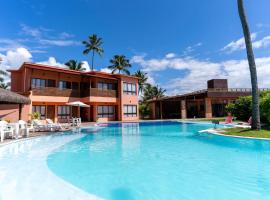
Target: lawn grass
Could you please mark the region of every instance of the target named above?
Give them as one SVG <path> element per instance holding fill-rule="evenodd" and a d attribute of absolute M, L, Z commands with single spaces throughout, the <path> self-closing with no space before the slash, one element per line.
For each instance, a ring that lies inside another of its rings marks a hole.
<path fill-rule="evenodd" d="M 216 117 L 212 118 L 192 118 L 194 119 L 189 118 L 188 120 L 193 121 L 209 121 L 210 122 L 214 120 L 223 121 L 225 121 L 225 117 Z"/>
<path fill-rule="evenodd" d="M 225 135 L 240 136 L 246 137 L 263 138 L 270 138 L 270 126 L 262 126 L 262 129 L 259 131 L 254 130 L 246 128 L 226 128 L 224 133 L 221 133 Z"/>

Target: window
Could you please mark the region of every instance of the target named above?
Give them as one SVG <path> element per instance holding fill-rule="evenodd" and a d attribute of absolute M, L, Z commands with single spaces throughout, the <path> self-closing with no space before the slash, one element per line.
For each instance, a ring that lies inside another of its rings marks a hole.
<path fill-rule="evenodd" d="M 46 117 L 46 106 L 38 105 L 33 105 L 32 108 L 32 113 L 36 112 L 40 114 L 41 115 L 41 119 L 45 119 Z"/>
<path fill-rule="evenodd" d="M 128 83 L 124 82 L 123 86 L 123 90 L 124 94 L 132 95 L 136 95 L 137 94 L 137 90 L 136 85 L 135 83 Z"/>
<path fill-rule="evenodd" d="M 58 118 L 61 119 L 65 119 L 69 118 L 70 114 L 70 106 L 58 106 Z"/>
<path fill-rule="evenodd" d="M 113 84 L 111 83 L 107 83 L 99 82 L 98 85 L 98 89 L 105 90 L 112 90 L 113 88 Z"/>
<path fill-rule="evenodd" d="M 114 116 L 114 106 L 98 106 L 97 110 L 97 114 L 98 118 L 105 118 L 103 117 L 109 118 L 113 118 Z"/>
<path fill-rule="evenodd" d="M 35 88 L 46 87 L 46 80 L 45 79 L 33 78 L 32 81 L 31 86 L 32 84 L 32 88 Z"/>
<path fill-rule="evenodd" d="M 124 105 L 124 116 L 127 117 L 136 117 L 137 115 L 137 105 Z"/>
<path fill-rule="evenodd" d="M 79 83 L 77 82 L 72 82 L 72 89 L 74 90 L 78 90 L 79 88 Z"/>
<path fill-rule="evenodd" d="M 48 79 L 47 82 L 47 87 L 56 87 L 56 81 L 54 80 Z"/>
<path fill-rule="evenodd" d="M 71 89 L 71 82 L 65 81 L 59 81 L 59 89 Z"/>

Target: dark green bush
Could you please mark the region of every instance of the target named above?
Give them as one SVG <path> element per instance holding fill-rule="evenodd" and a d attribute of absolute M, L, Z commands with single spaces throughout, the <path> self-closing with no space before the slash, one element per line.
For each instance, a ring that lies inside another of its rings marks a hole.
<path fill-rule="evenodd" d="M 241 97 L 234 102 L 236 103 L 231 103 L 226 106 L 226 108 L 227 112 L 231 112 L 233 116 L 234 116 L 239 120 L 247 121 L 251 115 L 252 111 L 252 100 L 251 96 L 246 96 L 248 97 Z"/>

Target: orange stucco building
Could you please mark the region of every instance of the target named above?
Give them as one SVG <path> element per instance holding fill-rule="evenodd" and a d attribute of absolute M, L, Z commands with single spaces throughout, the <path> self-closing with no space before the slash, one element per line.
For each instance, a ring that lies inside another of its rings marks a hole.
<path fill-rule="evenodd" d="M 97 71 L 83 72 L 57 67 L 31 63 L 24 63 L 18 70 L 9 70 L 11 73 L 11 91 L 21 94 L 30 98 L 32 104 L 23 106 L 22 119 L 27 120 L 32 112 L 39 112 L 42 119 L 49 118 L 59 122 L 63 122 L 72 117 L 81 117 L 83 121 L 97 121 L 98 119 L 102 121 L 133 121 L 139 119 L 138 104 L 138 80 L 136 77 L 118 74 L 111 74 Z M 80 101 L 91 106 L 89 107 L 73 107 L 66 105 L 68 102 Z"/>

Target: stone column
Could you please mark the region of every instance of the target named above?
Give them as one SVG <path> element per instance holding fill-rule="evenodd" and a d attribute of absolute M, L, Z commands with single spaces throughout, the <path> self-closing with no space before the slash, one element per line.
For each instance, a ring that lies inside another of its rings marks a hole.
<path fill-rule="evenodd" d="M 212 103 L 210 98 L 205 98 L 205 117 L 208 118 L 212 118 Z"/>
<path fill-rule="evenodd" d="M 186 100 L 181 100 L 181 119 L 186 119 L 187 117 L 186 104 Z"/>

